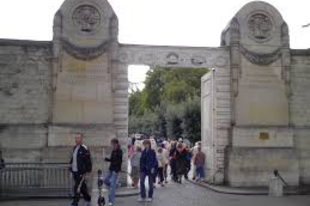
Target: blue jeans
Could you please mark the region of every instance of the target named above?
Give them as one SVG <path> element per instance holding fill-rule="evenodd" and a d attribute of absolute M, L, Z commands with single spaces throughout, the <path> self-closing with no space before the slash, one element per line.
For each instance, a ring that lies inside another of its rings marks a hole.
<path fill-rule="evenodd" d="M 202 166 L 196 166 L 196 177 L 201 178 L 205 178 L 204 167 Z"/>
<path fill-rule="evenodd" d="M 153 183 L 154 183 L 153 181 L 154 175 L 145 173 L 146 172 L 140 172 L 140 184 L 141 194 L 141 198 L 145 199 L 146 197 L 146 195 L 145 180 L 148 175 L 149 190 L 148 195 L 149 198 L 153 198 Z"/>
<path fill-rule="evenodd" d="M 113 171 L 109 171 L 108 175 L 105 177 L 104 181 L 105 185 L 109 188 L 109 202 L 113 204 L 114 206 L 115 202 L 115 192 L 116 186 L 118 175 L 119 174 Z"/>

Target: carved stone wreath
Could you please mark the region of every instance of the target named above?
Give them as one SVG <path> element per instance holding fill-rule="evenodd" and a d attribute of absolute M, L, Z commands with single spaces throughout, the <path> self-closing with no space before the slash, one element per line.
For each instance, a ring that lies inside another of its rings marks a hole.
<path fill-rule="evenodd" d="M 94 31 L 99 25 L 101 21 L 101 15 L 97 8 L 93 7 L 95 6 L 87 5 L 82 5 L 75 9 L 74 13 L 73 11 L 72 19 L 75 25 L 78 26 L 80 31 L 84 33 L 89 33 Z"/>
<path fill-rule="evenodd" d="M 266 15 L 262 13 L 257 13 L 250 16 L 250 18 L 248 20 L 248 25 L 249 33 L 250 37 L 256 41 L 261 42 L 267 41 L 271 36 L 271 35 L 273 28 L 273 24 L 270 18 Z"/>
<path fill-rule="evenodd" d="M 108 42 L 104 42 L 97 46 L 93 47 L 83 47 L 75 45 L 71 43 L 67 40 L 66 39 L 62 39 L 62 46 L 65 51 L 69 54 L 77 59 L 84 60 L 84 61 L 96 59 L 104 53 L 105 53 L 108 48 Z"/>
<path fill-rule="evenodd" d="M 273 52 L 271 53 L 258 53 L 251 51 L 250 51 L 244 47 L 245 46 L 240 45 L 240 50 L 243 56 L 249 61 L 254 64 L 265 66 L 269 65 L 274 62 L 281 57 L 282 53 L 281 52 L 281 48 L 279 48 Z"/>

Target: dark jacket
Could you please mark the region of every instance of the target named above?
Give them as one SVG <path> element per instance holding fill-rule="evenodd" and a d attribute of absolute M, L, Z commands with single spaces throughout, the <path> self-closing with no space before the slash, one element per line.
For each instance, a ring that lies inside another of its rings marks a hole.
<path fill-rule="evenodd" d="M 5 169 L 5 164 L 4 159 L 0 159 L 0 170 L 3 169 Z"/>
<path fill-rule="evenodd" d="M 91 172 L 92 168 L 92 164 L 90 152 L 86 146 L 85 145 L 81 145 L 78 150 L 77 155 L 77 163 L 78 173 L 82 175 L 86 173 Z M 73 151 L 72 156 L 70 161 L 71 171 L 72 171 L 73 154 L 75 150 L 76 146 L 73 149 Z"/>
<path fill-rule="evenodd" d="M 188 155 L 187 150 L 183 149 L 181 152 L 177 151 L 176 152 L 176 166 L 177 174 L 186 174 L 188 166 Z"/>
<path fill-rule="evenodd" d="M 109 170 L 112 171 L 116 172 L 117 173 L 121 171 L 122 161 L 123 152 L 122 151 L 119 147 L 118 149 L 112 151 L 110 158 L 105 158 L 106 161 L 110 162 L 110 165 Z"/>
<path fill-rule="evenodd" d="M 156 170 L 158 168 L 158 164 L 156 154 L 154 150 L 152 149 L 147 149 L 149 150 L 144 149 L 141 156 L 140 163 L 140 171 L 145 173 L 149 175 L 150 174 L 152 169 Z"/>

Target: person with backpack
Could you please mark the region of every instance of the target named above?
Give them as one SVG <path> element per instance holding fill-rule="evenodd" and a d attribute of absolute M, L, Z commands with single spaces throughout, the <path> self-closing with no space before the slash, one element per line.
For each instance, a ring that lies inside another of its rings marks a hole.
<path fill-rule="evenodd" d="M 111 145 L 112 149 L 113 149 L 111 153 L 110 158 L 105 158 L 105 161 L 110 162 L 109 170 L 108 174 L 105 178 L 104 182 L 105 184 L 109 189 L 109 206 L 111 206 L 115 204 L 115 191 L 119 173 L 120 173 L 122 164 L 123 153 L 120 146 L 119 141 L 116 139 L 112 139 L 111 141 Z"/>
<path fill-rule="evenodd" d="M 83 144 L 83 134 L 80 133 L 76 135 L 76 140 L 75 138 L 76 145 L 74 146 L 72 156 L 70 162 L 70 169 L 72 173 L 74 181 L 74 196 L 73 201 L 71 205 L 74 206 L 78 206 L 78 203 L 80 199 L 80 195 L 82 194 L 84 199 L 89 206 L 90 206 L 91 202 L 91 197 L 88 192 L 87 186 L 85 182 L 85 178 L 86 174 L 91 172 L 92 168 L 92 164 L 90 152 L 88 148 Z"/>

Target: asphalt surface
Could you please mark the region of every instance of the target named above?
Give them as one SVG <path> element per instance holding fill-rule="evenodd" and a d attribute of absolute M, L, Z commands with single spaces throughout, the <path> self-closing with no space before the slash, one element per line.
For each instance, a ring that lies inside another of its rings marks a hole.
<path fill-rule="evenodd" d="M 152 203 L 139 203 L 137 200 L 138 196 L 125 197 L 116 199 L 116 206 L 142 206 L 146 205 L 159 206 L 250 206 L 299 206 L 310 206 L 310 196 L 286 196 L 281 198 L 277 198 L 266 196 L 252 196 L 232 195 L 220 194 L 185 181 L 183 184 L 171 183 L 162 188 L 158 186 L 157 187 L 154 192 L 154 199 Z M 0 206 L 69 206 L 71 201 L 68 199 L 46 199 L 44 200 L 33 200 L 0 202 Z M 81 201 L 80 206 L 83 206 L 83 201 Z"/>

